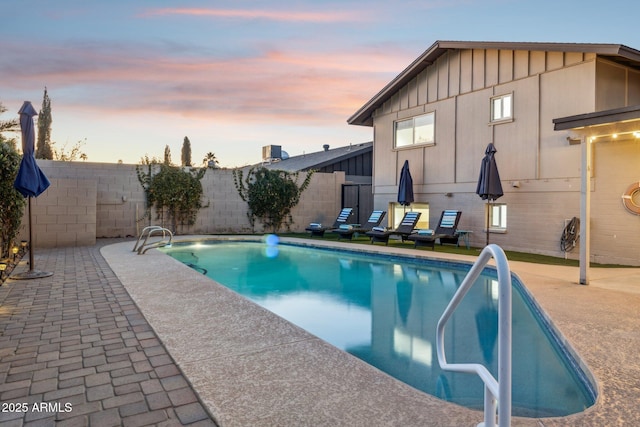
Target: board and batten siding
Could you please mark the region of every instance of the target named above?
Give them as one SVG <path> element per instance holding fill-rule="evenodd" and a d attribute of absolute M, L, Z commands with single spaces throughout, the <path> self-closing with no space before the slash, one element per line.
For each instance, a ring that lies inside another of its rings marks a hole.
<path fill-rule="evenodd" d="M 493 142 L 498 151 L 496 155 L 505 194 L 498 202 L 508 204 L 508 225 L 506 234 L 491 234 L 491 240 L 507 249 L 561 256 L 560 238 L 566 222 L 579 214 L 581 161 L 579 145 L 569 144 L 566 133 L 554 131 L 553 119 L 608 108 L 620 107 L 640 102 L 640 73 L 589 53 L 477 49 L 449 50 L 392 95 L 374 113 L 374 208 L 385 209 L 395 201 L 400 170 L 405 160 L 409 160 L 417 202 L 428 203 L 430 208 L 429 224 L 434 227 L 443 209 L 463 210 L 460 227 L 472 231 L 472 245 L 483 246 L 485 239 L 485 205 L 475 193 L 481 161 L 488 143 Z M 619 262 L 640 265 L 640 244 L 625 236 L 623 229 L 640 223 L 640 219 L 623 210 L 619 198 L 629 182 L 640 179 L 634 171 L 640 170 L 634 148 L 619 146 L 609 154 L 604 146 L 596 150 L 596 157 L 622 156 L 628 164 L 614 177 L 605 177 L 606 171 L 593 176 L 592 214 L 594 221 L 592 236 L 592 261 Z M 394 149 L 394 122 L 430 112 L 435 112 L 435 145 Z M 513 121 L 499 124 L 490 124 L 490 98 L 508 93 L 513 93 Z M 569 257 L 578 258 L 577 248 Z"/>

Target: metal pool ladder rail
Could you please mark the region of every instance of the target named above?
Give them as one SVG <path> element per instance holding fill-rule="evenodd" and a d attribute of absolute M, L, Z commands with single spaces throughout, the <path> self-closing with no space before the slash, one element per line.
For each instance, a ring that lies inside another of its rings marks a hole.
<path fill-rule="evenodd" d="M 484 422 L 477 427 L 496 427 L 496 405 L 497 403 L 498 427 L 507 427 L 511 426 L 511 408 L 512 398 L 511 394 L 512 378 L 512 292 L 511 274 L 506 256 L 501 248 L 493 243 L 485 247 L 463 281 L 442 315 L 437 325 L 436 337 L 438 362 L 442 370 L 478 374 L 484 383 Z M 472 363 L 451 364 L 447 363 L 444 351 L 444 332 L 446 323 L 466 294 L 476 281 L 491 258 L 495 259 L 499 287 L 498 340 L 498 380 L 495 379 L 484 365 Z"/>
<path fill-rule="evenodd" d="M 138 255 L 146 253 L 150 249 L 171 245 L 173 236 L 172 232 L 169 230 L 160 226 L 147 226 L 142 231 L 133 249 L 133 253 L 137 251 Z M 162 235 L 161 239 L 147 243 L 149 238 L 153 235 Z"/>

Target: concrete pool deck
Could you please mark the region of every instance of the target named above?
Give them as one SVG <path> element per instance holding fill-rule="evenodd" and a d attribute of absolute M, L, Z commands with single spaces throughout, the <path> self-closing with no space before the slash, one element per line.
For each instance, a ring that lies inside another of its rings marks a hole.
<path fill-rule="evenodd" d="M 142 257 L 132 253 L 133 241 L 127 241 L 104 246 L 101 252 L 108 265 L 99 265 L 100 269 L 113 271 L 117 279 L 102 286 L 123 286 L 200 399 L 190 405 L 202 403 L 220 426 L 465 426 L 474 426 L 482 420 L 482 413 L 447 403 L 415 390 L 246 300 L 158 251 L 151 251 Z M 596 379 L 599 393 L 596 404 L 582 413 L 560 418 L 532 419 L 513 418 L 513 426 L 593 426 L 640 425 L 640 362 L 637 357 L 640 340 L 640 269 L 592 269 L 590 286 L 577 286 L 578 268 L 512 262 L 509 264 Z M 468 261 L 474 258 L 406 248 L 390 248 L 382 246 L 353 246 L 344 242 L 328 242 L 317 239 L 312 244 L 372 250 L 379 252 Z M 164 410 L 174 417 L 163 421 L 188 424 L 174 415 L 186 413 L 175 409 Z M 35 286 L 46 278 L 29 281 L 12 281 L 10 286 Z M 40 258 L 63 248 L 37 252 L 36 266 Z M 87 279 L 79 272 L 74 272 L 79 286 Z M 69 281 L 75 275 L 67 272 Z"/>

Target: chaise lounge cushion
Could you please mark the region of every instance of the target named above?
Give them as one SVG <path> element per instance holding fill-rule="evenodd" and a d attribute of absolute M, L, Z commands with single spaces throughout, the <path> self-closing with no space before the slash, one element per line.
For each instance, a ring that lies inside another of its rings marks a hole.
<path fill-rule="evenodd" d="M 388 243 L 390 236 L 395 235 L 399 235 L 403 241 L 413 232 L 421 214 L 420 212 L 410 211 L 411 212 L 406 212 L 400 224 L 396 229 L 380 231 L 371 229 L 371 231 L 364 233 L 371 238 L 371 243 L 380 242 Z"/>
<path fill-rule="evenodd" d="M 386 211 L 378 210 L 374 210 L 371 214 L 366 223 L 362 226 L 359 224 L 345 224 L 336 229 L 331 231 L 339 235 L 339 239 L 344 238 L 348 238 L 350 241 L 353 237 L 353 236 L 359 233 L 366 233 L 366 232 L 379 227 L 379 225 L 382 221 L 386 214 Z"/>
<path fill-rule="evenodd" d="M 348 219 L 350 218 L 353 213 L 353 208 L 343 208 L 338 215 L 332 227 L 323 227 L 321 223 L 310 223 L 308 227 L 305 228 L 305 231 L 309 231 L 311 234 L 311 236 L 324 236 L 325 231 L 330 230 L 336 229 L 342 225 L 347 223 Z"/>

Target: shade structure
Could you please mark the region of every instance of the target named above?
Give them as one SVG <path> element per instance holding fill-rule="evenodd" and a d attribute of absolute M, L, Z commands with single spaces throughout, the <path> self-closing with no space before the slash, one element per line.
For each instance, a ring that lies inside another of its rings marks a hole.
<path fill-rule="evenodd" d="M 33 257 L 34 251 L 34 247 L 32 237 L 32 210 L 31 201 L 32 197 L 37 197 L 49 187 L 50 183 L 45 175 L 38 166 L 35 159 L 35 129 L 33 117 L 38 113 L 29 101 L 25 101 L 19 111 L 22 141 L 22 147 L 23 155 L 18 173 L 13 185 L 23 196 L 28 197 L 29 245 L 29 271 L 19 274 L 13 275 L 12 278 L 17 279 L 31 279 L 51 276 L 52 273 L 35 270 Z"/>
<path fill-rule="evenodd" d="M 397 202 L 403 206 L 407 206 L 414 202 L 413 182 L 409 168 L 409 164 L 408 160 L 405 160 L 403 167 L 401 171 L 400 176 L 398 191 L 398 195 Z"/>
<path fill-rule="evenodd" d="M 485 151 L 485 155 L 482 160 L 481 165 L 479 178 L 476 192 L 482 199 L 487 201 L 487 205 L 491 202 L 503 196 L 503 191 L 498 169 L 495 158 L 495 154 L 497 151 L 493 143 L 489 143 Z M 489 245 L 489 211 L 487 211 L 486 238 L 486 244 Z"/>

